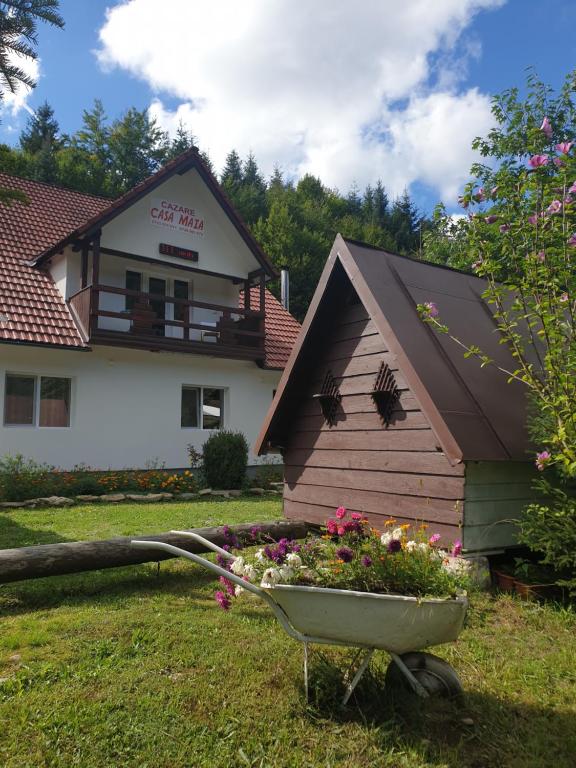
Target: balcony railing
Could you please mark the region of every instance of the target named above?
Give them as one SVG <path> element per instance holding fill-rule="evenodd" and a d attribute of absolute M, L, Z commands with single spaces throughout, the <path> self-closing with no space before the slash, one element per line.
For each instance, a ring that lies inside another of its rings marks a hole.
<path fill-rule="evenodd" d="M 253 359 L 263 358 L 264 344 L 264 311 L 247 308 L 241 308 L 153 293 L 149 293 L 108 285 L 97 285 L 84 288 L 69 298 L 68 303 L 72 313 L 86 340 L 90 342 L 153 349 L 170 349 Z M 103 308 L 105 296 L 127 296 L 129 308 L 121 311 L 115 309 Z M 211 320 L 190 321 L 195 309 L 211 313 Z M 175 307 L 171 313 L 166 310 L 169 306 Z"/>

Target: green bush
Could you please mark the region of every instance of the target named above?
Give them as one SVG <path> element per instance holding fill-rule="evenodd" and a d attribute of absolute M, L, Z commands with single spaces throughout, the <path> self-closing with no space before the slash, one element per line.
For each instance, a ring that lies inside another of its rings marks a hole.
<path fill-rule="evenodd" d="M 46 464 L 38 463 L 31 459 L 27 459 L 21 454 L 12 455 L 8 454 L 0 459 L 0 499 L 8 501 L 19 501 L 34 497 L 50 496 L 55 492 L 56 484 L 53 476 L 54 468 Z"/>
<path fill-rule="evenodd" d="M 248 459 L 248 444 L 243 434 L 239 432 L 220 431 L 210 436 L 203 447 L 203 472 L 207 486 L 217 489 L 241 489 L 245 481 Z"/>
<path fill-rule="evenodd" d="M 553 498 L 549 505 L 539 504 L 531 504 L 525 509 L 521 522 L 520 540 L 532 550 L 542 556 L 541 564 L 552 566 L 557 575 L 557 584 L 567 587 L 571 594 L 576 594 L 576 498 L 571 497 L 559 489 L 548 489 Z"/>
<path fill-rule="evenodd" d="M 268 457 L 265 457 L 262 464 L 259 464 L 254 474 L 254 479 L 253 486 L 269 489 L 272 483 L 283 481 L 283 465 L 275 462 Z"/>

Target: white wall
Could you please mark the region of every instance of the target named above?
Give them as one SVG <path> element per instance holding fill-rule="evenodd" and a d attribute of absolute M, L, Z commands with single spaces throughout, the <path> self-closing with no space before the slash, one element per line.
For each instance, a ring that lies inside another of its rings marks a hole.
<path fill-rule="evenodd" d="M 0 426 L 0 455 L 21 453 L 30 458 L 65 468 L 84 462 L 96 469 L 132 467 L 143 467 L 147 461 L 158 458 L 169 467 L 184 467 L 188 465 L 186 445 L 191 442 L 199 450 L 211 432 L 195 429 L 182 429 L 180 425 L 181 385 L 201 385 L 226 388 L 225 411 L 225 428 L 242 431 L 252 447 L 278 383 L 280 372 L 261 370 L 252 362 L 217 359 L 201 356 L 98 347 L 89 352 L 0 345 L 0 406 L 2 410 L 2 422 Z M 72 377 L 72 413 L 70 428 L 6 427 L 3 423 L 5 372 Z M 251 455 L 251 464 L 257 460 Z"/>
<path fill-rule="evenodd" d="M 195 169 L 181 175 L 175 175 L 102 228 L 101 245 L 108 248 L 164 260 L 172 264 L 185 263 L 202 269 L 240 277 L 245 277 L 260 265 Z M 177 227 L 172 228 L 153 223 L 150 214 L 154 200 L 162 198 L 197 211 L 203 217 L 205 224 L 203 235 L 180 231 Z M 158 245 L 162 242 L 200 252 L 198 262 L 184 261 L 174 257 L 159 254 Z"/>

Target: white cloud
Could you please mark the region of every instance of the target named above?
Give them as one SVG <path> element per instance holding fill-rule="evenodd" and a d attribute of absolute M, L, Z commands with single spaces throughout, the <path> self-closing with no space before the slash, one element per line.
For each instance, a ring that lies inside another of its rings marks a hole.
<path fill-rule="evenodd" d="M 269 173 L 276 162 L 289 174 L 315 173 L 327 184 L 346 190 L 354 180 L 361 186 L 381 178 L 391 194 L 398 194 L 416 180 L 431 185 L 451 205 L 473 159 L 470 142 L 490 126 L 490 99 L 476 90 L 457 89 L 468 56 L 478 55 L 478 43 L 457 44 L 476 12 L 500 6 L 505 0 L 368 0 L 352 4 L 347 0 L 316 0 L 308 4 L 289 0 L 178 0 L 126 0 L 107 11 L 106 21 L 100 32 L 99 60 L 104 68 L 120 67 L 144 79 L 158 94 L 150 107 L 161 125 L 172 131 L 181 120 L 191 129 L 219 168 L 232 147 L 244 155 L 253 149 L 261 167 Z M 166 109 L 162 100 L 164 93 L 182 102 L 175 110 Z"/>
<path fill-rule="evenodd" d="M 23 109 L 30 114 L 33 114 L 33 110 L 29 106 L 27 101 L 32 89 L 26 85 L 18 83 L 14 93 L 7 89 L 3 90 L 2 99 L 0 102 L 0 114 L 4 120 L 6 114 L 15 119 Z M 27 75 L 33 79 L 31 80 L 37 81 L 40 75 L 40 60 L 27 57 L 19 56 L 9 53 L 8 58 L 9 62 L 15 64 Z M 9 123 L 7 128 L 10 129 Z"/>

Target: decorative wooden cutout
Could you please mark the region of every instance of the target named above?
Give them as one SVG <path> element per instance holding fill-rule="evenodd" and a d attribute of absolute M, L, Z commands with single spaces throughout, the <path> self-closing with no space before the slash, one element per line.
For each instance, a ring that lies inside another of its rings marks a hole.
<path fill-rule="evenodd" d="M 386 425 L 389 425 L 394 406 L 399 398 L 399 393 L 393 373 L 385 362 L 382 362 L 375 381 L 374 388 L 371 395 L 379 414 Z"/>
<path fill-rule="evenodd" d="M 336 411 L 341 400 L 341 396 L 339 392 L 338 386 L 332 372 L 328 369 L 323 381 L 320 393 L 314 395 L 314 398 L 319 400 L 322 412 L 325 419 L 326 423 L 332 426 L 335 422 Z"/>

